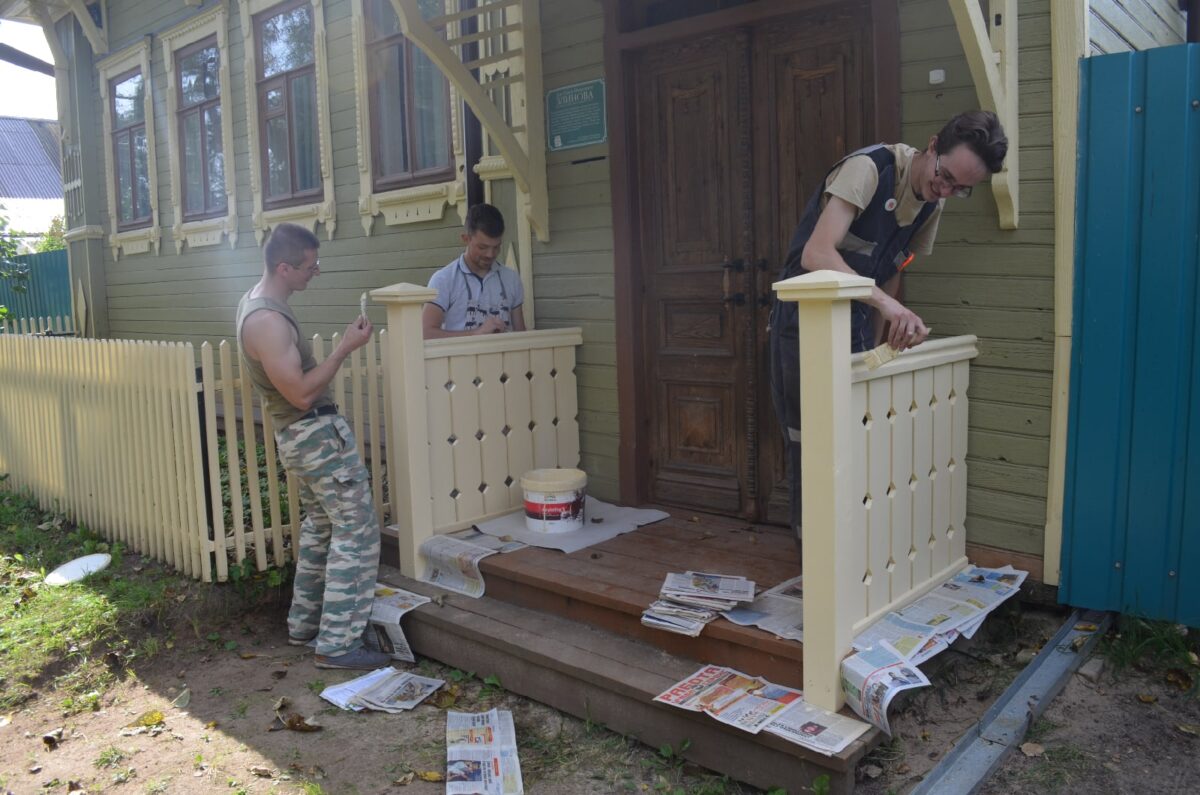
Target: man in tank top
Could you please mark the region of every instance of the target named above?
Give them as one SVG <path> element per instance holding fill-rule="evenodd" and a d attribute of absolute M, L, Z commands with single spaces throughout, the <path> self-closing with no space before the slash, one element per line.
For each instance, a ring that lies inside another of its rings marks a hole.
<path fill-rule="evenodd" d="M 347 356 L 370 341 L 373 327 L 362 315 L 347 326 L 336 348 L 319 364 L 287 301 L 294 292 L 303 291 L 319 272 L 318 239 L 305 227 L 286 223 L 275 226 L 264 248 L 265 267 L 262 278 L 239 302 L 236 331 L 244 371 L 262 398 L 263 411 L 272 418 L 280 461 L 298 482 L 303 513 L 292 603 L 288 616 L 289 644 L 301 646 L 316 640 L 316 667 L 371 670 L 390 664 L 389 655 L 363 647 L 363 637 L 372 605 L 380 547 L 380 529 L 372 504 L 368 474 L 358 454 L 352 431 L 330 398 L 329 385 Z"/>

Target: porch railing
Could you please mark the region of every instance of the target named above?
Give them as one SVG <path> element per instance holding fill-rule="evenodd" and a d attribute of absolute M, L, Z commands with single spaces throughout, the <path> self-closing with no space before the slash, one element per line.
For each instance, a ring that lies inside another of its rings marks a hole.
<path fill-rule="evenodd" d="M 901 607 L 936 586 L 965 565 L 966 470 L 969 360 L 977 355 L 976 337 L 966 336 L 929 341 L 871 372 L 861 357 L 844 353 L 850 334 L 850 301 L 869 298 L 872 280 L 824 270 L 775 284 L 780 299 L 799 302 L 801 389 L 802 501 L 804 600 L 804 679 L 806 700 L 826 709 L 840 709 L 844 700 L 840 682 L 840 665 L 855 635 L 890 610 Z"/>
<path fill-rule="evenodd" d="M 583 342 L 578 328 L 422 341 L 421 325 L 422 306 L 437 293 L 416 285 L 400 284 L 372 292 L 373 299 L 387 306 L 388 333 L 401 343 L 389 347 L 386 369 L 389 374 L 390 444 L 399 454 L 390 461 L 392 517 L 400 544 L 400 567 L 407 576 L 416 575 L 416 549 L 431 535 L 455 531 L 483 519 L 509 512 L 522 504 L 520 476 L 530 468 L 578 466 L 579 440 L 575 348 Z"/>

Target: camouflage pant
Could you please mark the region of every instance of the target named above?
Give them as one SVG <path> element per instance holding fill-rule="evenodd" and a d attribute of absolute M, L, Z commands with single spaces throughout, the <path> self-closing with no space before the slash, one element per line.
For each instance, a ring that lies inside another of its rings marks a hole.
<path fill-rule="evenodd" d="M 341 655 L 358 648 L 369 617 L 378 568 L 380 545 L 380 529 L 372 502 L 368 474 L 357 453 L 354 436 L 346 420 L 337 414 L 296 422 L 275 433 L 281 463 L 297 479 L 303 512 L 293 597 L 288 619 L 289 634 L 294 637 L 317 636 L 317 654 L 329 656 Z"/>

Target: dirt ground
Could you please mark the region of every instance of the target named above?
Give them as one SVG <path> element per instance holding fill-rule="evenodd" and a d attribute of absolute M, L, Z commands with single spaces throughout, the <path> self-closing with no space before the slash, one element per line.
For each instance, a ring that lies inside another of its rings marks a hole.
<path fill-rule="evenodd" d="M 444 784 L 426 782 L 405 774 L 444 770 L 444 713 L 430 704 L 401 715 L 344 712 L 318 698 L 319 690 L 355 674 L 315 669 L 310 650 L 287 646 L 282 603 L 263 604 L 250 615 L 227 615 L 212 606 L 212 587 L 193 585 L 178 615 L 162 626 L 148 628 L 138 647 L 157 649 L 129 666 L 111 659 L 116 683 L 87 701 L 95 710 L 73 708 L 62 693 L 47 686 L 9 715 L 0 715 L 0 791 L 12 793 L 294 793 L 340 795 L 444 793 Z M 1131 669 L 1117 679 L 1105 673 L 1096 684 L 1077 676 L 1031 732 L 1033 757 L 1016 752 L 987 784 L 984 792 L 1191 792 L 1200 770 L 1200 722 L 1200 701 L 1161 671 Z M 924 666 L 934 686 L 914 691 L 892 708 L 893 738 L 876 749 L 858 768 L 859 793 L 906 793 L 943 757 L 1021 670 L 1024 660 L 1056 631 L 1065 614 L 1011 603 L 996 611 L 973 641 L 961 643 Z M 681 762 L 669 748 L 661 752 L 502 690 L 503 683 L 489 682 L 424 659 L 414 669 L 460 686 L 454 709 L 477 712 L 496 706 L 513 710 L 527 792 L 550 795 L 656 792 L 686 795 L 759 792 Z M 268 731 L 280 697 L 324 727 L 318 732 Z M 162 729 L 132 733 L 128 725 L 155 709 L 162 713 Z M 63 739 L 50 749 L 41 737 L 61 727 Z"/>

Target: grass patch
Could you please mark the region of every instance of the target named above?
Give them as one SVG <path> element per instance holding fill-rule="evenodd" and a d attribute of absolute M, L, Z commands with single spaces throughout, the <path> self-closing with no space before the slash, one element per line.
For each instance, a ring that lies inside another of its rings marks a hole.
<path fill-rule="evenodd" d="M 1200 633 L 1185 626 L 1161 621 L 1154 621 L 1123 615 L 1118 618 L 1116 626 L 1102 641 L 1100 650 L 1112 666 L 1115 673 L 1121 673 L 1132 667 L 1152 671 L 1180 668 L 1187 669 L 1195 665 L 1196 656 L 1200 651 Z"/>
<path fill-rule="evenodd" d="M 1019 772 L 1015 777 L 1016 791 L 1025 792 L 1060 792 L 1077 782 L 1096 768 L 1096 760 L 1091 754 L 1073 745 L 1046 748 L 1045 754 Z"/>
<path fill-rule="evenodd" d="M 18 705 L 31 696 L 38 681 L 47 676 L 66 693 L 62 707 L 69 712 L 97 708 L 99 695 L 91 695 L 112 681 L 112 661 L 151 650 L 131 648 L 126 637 L 144 634 L 144 628 L 159 623 L 175 591 L 186 587 L 188 582 L 151 565 L 138 577 L 123 576 L 124 547 L 41 509 L 29 496 L 0 492 L 0 710 Z M 58 587 L 44 585 L 45 573 L 70 559 L 97 552 L 112 554 L 111 566 L 79 583 Z M 104 659 L 109 651 L 118 657 Z"/>

